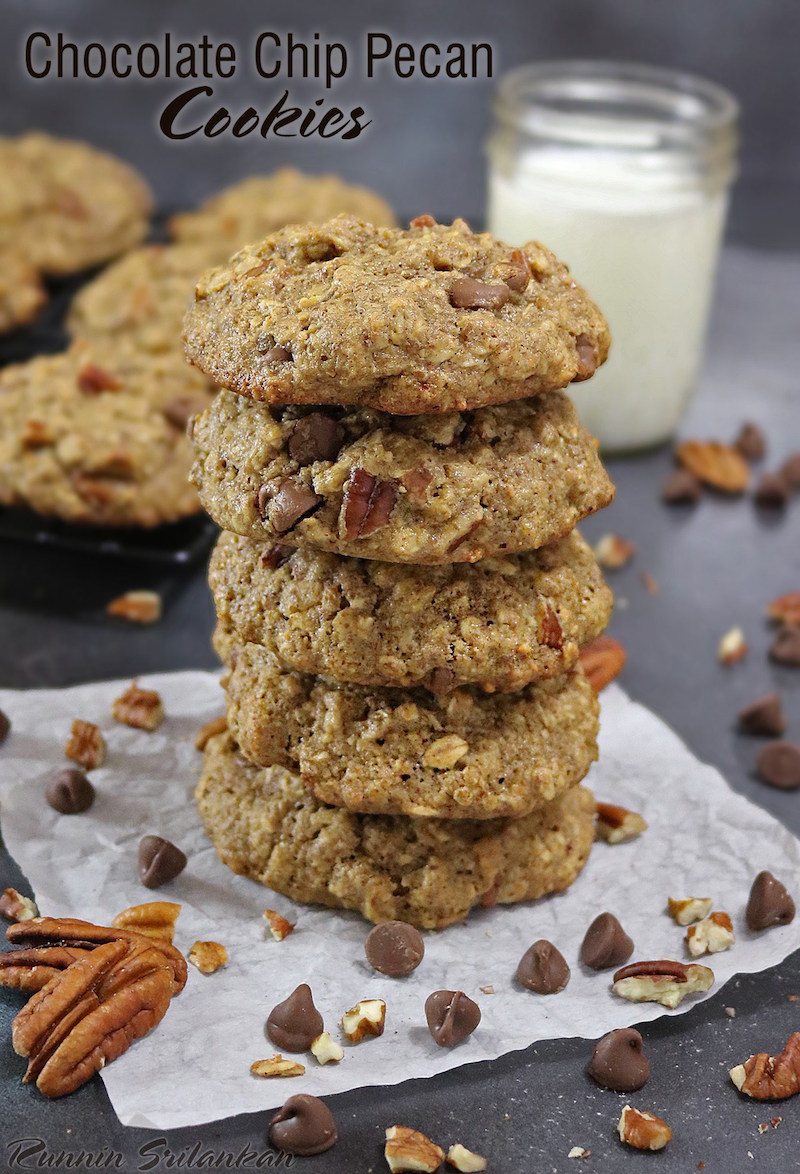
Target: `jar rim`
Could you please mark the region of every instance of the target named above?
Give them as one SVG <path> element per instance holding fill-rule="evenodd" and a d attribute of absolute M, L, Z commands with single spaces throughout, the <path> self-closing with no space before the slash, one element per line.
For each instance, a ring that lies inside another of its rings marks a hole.
<path fill-rule="evenodd" d="M 521 128 L 576 142 L 589 135 L 595 145 L 604 143 L 617 147 L 643 147 L 668 139 L 681 142 L 714 139 L 734 133 L 739 113 L 739 101 L 725 87 L 693 74 L 653 65 L 612 60 L 579 58 L 534 62 L 515 68 L 502 77 L 496 93 L 495 108 L 498 118 Z"/>

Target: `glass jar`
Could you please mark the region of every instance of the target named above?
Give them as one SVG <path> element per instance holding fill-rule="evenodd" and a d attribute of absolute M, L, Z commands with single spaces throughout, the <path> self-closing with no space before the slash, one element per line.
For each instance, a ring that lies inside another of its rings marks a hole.
<path fill-rule="evenodd" d="M 736 171 L 738 105 L 727 91 L 702 79 L 649 66 L 597 61 L 564 61 L 529 65 L 509 73 L 501 82 L 495 102 L 495 126 L 488 145 L 489 166 L 488 229 L 513 245 L 538 238 L 561 257 L 605 313 L 612 331 L 612 350 L 607 362 L 590 381 L 570 388 L 583 420 L 608 451 L 633 450 L 665 441 L 673 434 L 698 377 L 729 190 Z"/>

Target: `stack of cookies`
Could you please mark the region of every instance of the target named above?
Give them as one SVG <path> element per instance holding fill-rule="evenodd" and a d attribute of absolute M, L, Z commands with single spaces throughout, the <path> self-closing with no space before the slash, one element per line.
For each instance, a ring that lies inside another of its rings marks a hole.
<path fill-rule="evenodd" d="M 526 901 L 569 886 L 588 857 L 593 831 L 593 799 L 580 783 L 596 755 L 597 701 L 579 666 L 579 653 L 607 624 L 612 601 L 590 549 L 573 530 L 580 519 L 610 502 L 614 490 L 562 387 L 590 376 L 608 352 L 608 329 L 600 313 L 557 258 L 535 242 L 516 250 L 457 221 L 448 227 L 421 216 L 405 232 L 342 216 L 324 224 L 285 227 L 203 276 L 185 322 L 189 358 L 223 390 L 193 424 L 194 480 L 205 508 L 224 530 L 211 560 L 210 579 L 219 621 L 214 642 L 226 666 L 227 730 L 209 739 L 197 799 L 210 837 L 226 864 L 297 900 L 360 910 L 370 920 L 402 919 L 428 929 L 462 920 L 474 905 Z"/>

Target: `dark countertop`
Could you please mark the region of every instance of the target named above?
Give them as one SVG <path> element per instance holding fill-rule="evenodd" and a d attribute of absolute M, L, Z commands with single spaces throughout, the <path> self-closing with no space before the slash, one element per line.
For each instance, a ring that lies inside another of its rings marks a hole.
<path fill-rule="evenodd" d="M 738 708 L 768 688 L 780 688 L 790 722 L 787 736 L 800 741 L 800 674 L 771 665 L 765 656 L 770 636 L 762 611 L 772 597 L 800 586 L 800 499 L 777 517 L 758 512 L 749 500 L 705 498 L 696 509 L 667 509 L 658 500 L 659 485 L 671 463 L 668 451 L 608 461 L 619 491 L 615 505 L 583 528 L 591 539 L 613 530 L 638 544 L 635 562 L 612 578 L 619 601 L 612 628 L 630 651 L 622 684 L 675 728 L 699 757 L 719 767 L 733 785 L 800 833 L 800 796 L 770 790 L 752 777 L 757 743 L 734 734 L 733 721 Z M 382 1171 L 383 1128 L 392 1123 L 409 1124 L 443 1143 L 459 1141 L 487 1156 L 492 1172 L 573 1171 L 566 1154 L 576 1144 L 593 1151 L 585 1170 L 625 1170 L 649 1160 L 620 1146 L 614 1129 L 625 1097 L 599 1090 L 583 1074 L 592 1045 L 579 1039 L 543 1043 L 500 1059 L 394 1088 L 357 1090 L 328 1099 L 341 1133 L 336 1148 L 307 1162 L 314 1171 Z M 134 565 L 0 544 L 0 686 L 33 687 L 215 664 L 208 644 L 213 612 L 200 567 L 174 575 Z M 769 973 L 741 978 L 687 1013 L 644 1026 L 653 1078 L 633 1102 L 665 1116 L 674 1129 L 674 1142 L 657 1160 L 660 1170 L 737 1172 L 798 1169 L 798 1102 L 764 1106 L 739 1098 L 726 1071 L 756 1050 L 778 1051 L 798 1022 L 797 1007 L 786 996 L 800 993 L 800 952 Z M 703 385 L 682 434 L 730 438 L 745 417 L 760 421 L 771 442 L 766 468 L 800 445 L 797 398 L 800 345 L 792 312 L 800 272 L 800 257 L 735 251 L 726 254 Z M 116 1150 L 126 1155 L 123 1169 L 147 1169 L 137 1150 L 159 1134 L 120 1127 L 98 1079 L 66 1100 L 50 1104 L 19 1082 L 23 1064 L 4 1043 L 0 1051 L 3 1144 L 22 1137 L 43 1137 L 50 1149 Z M 245 1145 L 263 1149 L 268 1113 L 168 1134 L 173 1153 L 198 1146 L 237 1152 Z M 164 586 L 167 605 L 162 623 L 144 630 L 105 620 L 101 604 L 121 590 L 153 584 Z M 717 664 L 719 636 L 737 624 L 744 628 L 750 649 L 746 660 L 730 670 Z M 6 1041 L 20 997 L 4 992 L 0 1000 L 0 1038 Z M 5 853 L 0 859 L 0 886 L 25 883 Z M 652 573 L 661 590 L 652 595 L 641 585 L 641 571 Z M 758 1124 L 782 1115 L 781 1125 L 759 1135 Z M 197 1156 L 181 1168 L 200 1169 Z"/>

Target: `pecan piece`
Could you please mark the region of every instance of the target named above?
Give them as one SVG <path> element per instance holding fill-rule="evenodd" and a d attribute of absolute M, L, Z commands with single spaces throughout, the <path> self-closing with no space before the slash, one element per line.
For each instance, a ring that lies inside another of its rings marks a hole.
<path fill-rule="evenodd" d="M 99 394 L 105 391 L 115 391 L 123 387 L 119 377 L 91 362 L 86 364 L 78 371 L 77 384 L 80 391 L 85 394 Z"/>
<path fill-rule="evenodd" d="M 613 975 L 612 991 L 621 997 L 634 1002 L 656 1002 L 673 1010 L 688 994 L 707 991 L 713 985 L 714 975 L 710 968 L 697 964 L 687 964 L 666 960 L 656 960 L 632 963 L 620 969 Z"/>
<path fill-rule="evenodd" d="M 165 715 L 161 698 L 158 691 L 141 689 L 135 680 L 112 704 L 112 715 L 115 720 L 130 727 L 152 732 L 160 726 L 164 719 Z"/>
<path fill-rule="evenodd" d="M 563 633 L 558 616 L 554 609 L 548 604 L 545 608 L 539 624 L 540 630 L 540 639 L 543 645 L 557 651 L 563 649 Z"/>
<path fill-rule="evenodd" d="M 0 915 L 10 921 L 18 923 L 30 920 L 38 916 L 38 909 L 34 901 L 30 898 L 23 896 L 19 891 L 12 887 L 6 887 L 0 896 Z"/>
<path fill-rule="evenodd" d="M 79 958 L 85 955 L 85 951 L 79 948 L 66 946 L 43 946 L 9 951 L 0 956 L 0 986 L 32 992 L 40 990 L 53 978 Z"/>
<path fill-rule="evenodd" d="M 623 1109 L 618 1125 L 618 1132 L 621 1141 L 638 1150 L 655 1151 L 663 1149 L 672 1138 L 671 1128 L 664 1120 L 651 1113 L 638 1110 L 626 1105 Z"/>
<path fill-rule="evenodd" d="M 595 692 L 600 692 L 617 677 L 626 663 L 626 652 L 621 643 L 611 636 L 600 636 L 583 647 L 580 652 L 580 661 L 584 672 Z"/>
<path fill-rule="evenodd" d="M 784 594 L 771 601 L 766 608 L 766 614 L 769 619 L 790 626 L 800 626 L 800 591 L 793 591 Z"/>
<path fill-rule="evenodd" d="M 223 733 L 227 730 L 227 719 L 226 715 L 220 715 L 206 723 L 197 733 L 194 744 L 198 751 L 204 751 L 211 738 Z"/>
<path fill-rule="evenodd" d="M 84 768 L 90 770 L 101 766 L 105 760 L 106 754 L 106 743 L 98 726 L 93 723 L 80 719 L 75 719 L 72 724 L 70 737 L 65 745 L 65 756 Z"/>
<path fill-rule="evenodd" d="M 729 1070 L 731 1079 L 740 1092 L 756 1100 L 783 1100 L 800 1093 L 800 1032 L 794 1032 L 790 1036 L 783 1050 L 774 1056 L 764 1053 L 752 1054 L 746 1062 Z"/>
<path fill-rule="evenodd" d="M 715 441 L 686 440 L 677 446 L 675 455 L 678 462 L 706 484 L 721 492 L 732 494 L 740 494 L 747 489 L 750 479 L 750 470 L 746 461 L 734 447 Z"/>
<path fill-rule="evenodd" d="M 127 908 L 115 916 L 111 927 L 132 930 L 149 938 L 173 944 L 175 923 L 181 910 L 181 904 L 164 901 L 156 901 L 141 904 Z"/>
<path fill-rule="evenodd" d="M 110 616 L 141 624 L 149 624 L 157 622 L 161 618 L 162 610 L 162 603 L 161 598 L 156 592 L 142 589 L 129 591 L 111 600 L 106 606 L 106 614 Z"/>
<path fill-rule="evenodd" d="M 404 1171 L 422 1171 L 431 1174 L 439 1169 L 445 1157 L 444 1151 L 425 1135 L 409 1127 L 397 1125 L 386 1128 L 384 1155 L 390 1170 L 395 1174 Z"/>
<path fill-rule="evenodd" d="M 613 845 L 636 838 L 646 830 L 648 826 L 647 821 L 638 813 L 620 806 L 598 801 L 596 805 L 596 821 L 595 828 L 596 838 Z"/>
<path fill-rule="evenodd" d="M 344 514 L 345 538 L 349 541 L 368 536 L 388 523 L 398 497 L 398 488 L 394 481 L 382 480 L 359 467 L 352 470 L 344 492 Z"/>

